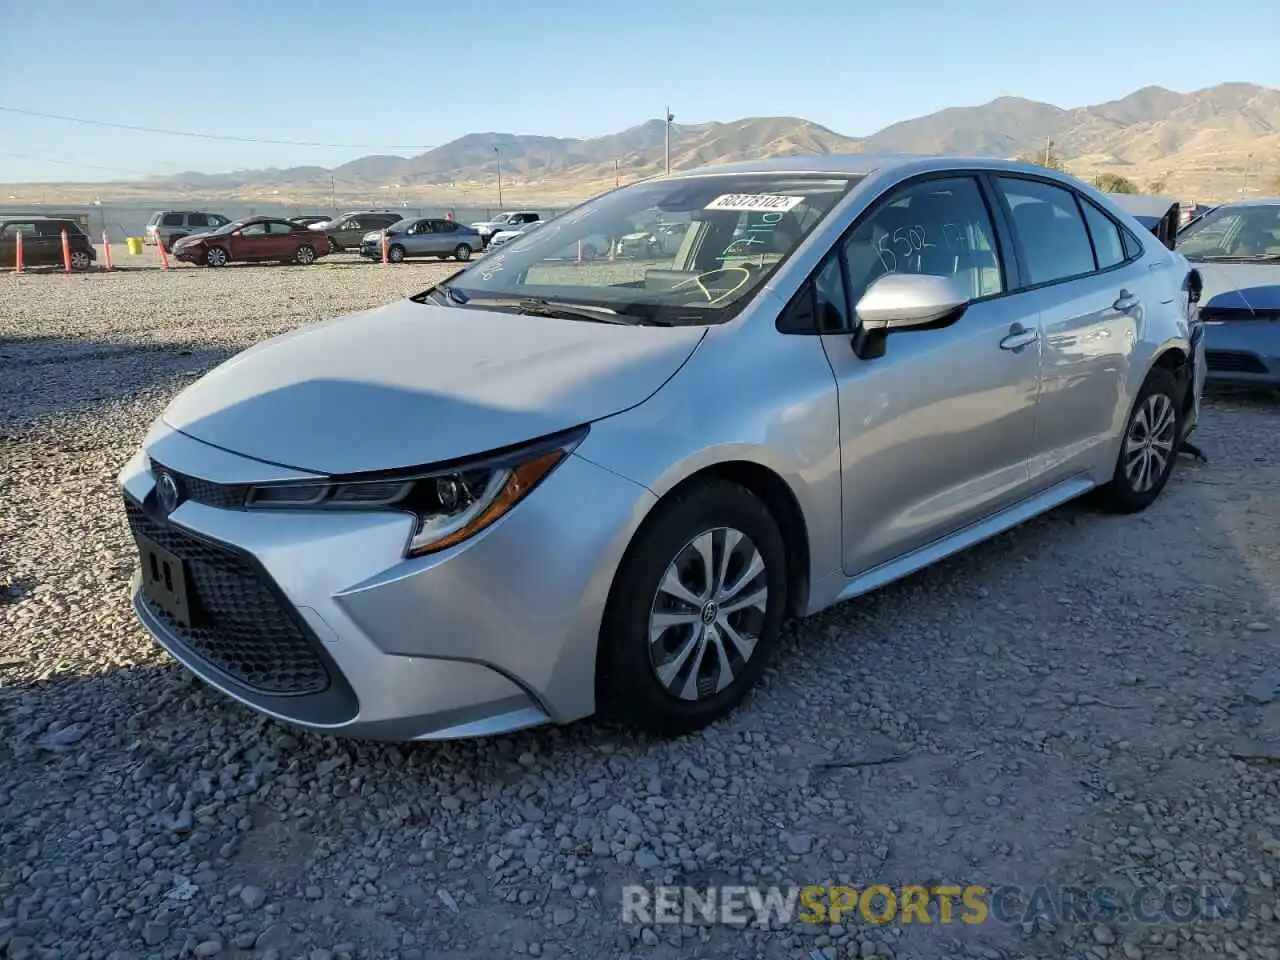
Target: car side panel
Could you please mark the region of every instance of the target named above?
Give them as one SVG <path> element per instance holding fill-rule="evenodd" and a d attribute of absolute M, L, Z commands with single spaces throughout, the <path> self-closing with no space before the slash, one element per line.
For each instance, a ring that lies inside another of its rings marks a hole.
<path fill-rule="evenodd" d="M 751 307 L 752 320 L 709 329 L 705 340 L 667 384 L 643 404 L 595 423 L 576 454 L 645 486 L 659 498 L 698 472 L 727 462 L 744 461 L 769 469 L 788 485 L 805 519 L 809 551 L 809 596 L 803 610 L 810 613 L 830 603 L 845 582 L 841 564 L 840 424 L 835 380 L 818 337 L 779 335 L 772 322 L 785 306 L 772 292 L 764 292 Z M 734 364 L 726 366 L 722 349 L 734 352 Z"/>

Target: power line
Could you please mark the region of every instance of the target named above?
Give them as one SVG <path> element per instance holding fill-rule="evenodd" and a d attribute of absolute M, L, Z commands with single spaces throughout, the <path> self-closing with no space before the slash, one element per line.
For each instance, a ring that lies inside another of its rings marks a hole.
<path fill-rule="evenodd" d="M 332 143 L 295 140 L 231 136 L 127 124 L 36 111 L 0 105 L 0 111 L 26 116 L 130 131 L 207 140 L 273 145 L 352 149 L 393 150 L 432 150 L 436 145 L 410 144 L 393 145 L 389 144 Z"/>
<path fill-rule="evenodd" d="M 144 177 L 155 176 L 138 170 L 92 164 L 20 153 L 6 152 L 0 152 L 0 156 L 38 162 L 77 167 L 77 168 L 98 170 L 103 172 L 122 173 Z"/>

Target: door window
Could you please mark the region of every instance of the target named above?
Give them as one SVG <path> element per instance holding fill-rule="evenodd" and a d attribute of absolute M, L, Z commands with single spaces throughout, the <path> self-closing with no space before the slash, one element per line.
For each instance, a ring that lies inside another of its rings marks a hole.
<path fill-rule="evenodd" d="M 1008 203 L 1024 257 L 1028 284 L 1035 285 L 1066 279 L 1091 273 L 1097 268 L 1088 234 L 1073 192 L 1044 182 L 1003 176 L 997 178 L 1002 192 Z"/>
<path fill-rule="evenodd" d="M 162 226 L 179 227 L 183 226 L 184 222 L 183 214 L 179 213 L 165 214 L 162 220 Z"/>
<path fill-rule="evenodd" d="M 24 238 L 30 238 L 36 234 L 36 225 L 33 223 L 9 223 L 4 226 L 2 235 L 7 239 L 14 239 L 19 232 L 23 233 Z"/>
<path fill-rule="evenodd" d="M 850 285 L 850 302 L 855 305 L 873 282 L 889 273 L 911 273 L 960 278 L 973 299 L 1000 294 L 1005 286 L 991 218 L 977 181 L 968 176 L 923 181 L 901 188 L 855 229 L 842 246 Z"/>
<path fill-rule="evenodd" d="M 282 221 L 270 221 L 268 224 L 269 234 L 274 236 L 291 235 L 298 232 L 298 227 L 290 222 Z"/>
<path fill-rule="evenodd" d="M 1095 252 L 1098 268 L 1105 269 L 1124 262 L 1127 258 L 1118 225 L 1108 216 L 1091 202 L 1083 198 L 1081 202 Z"/>
<path fill-rule="evenodd" d="M 267 224 L 263 221 L 249 224 L 242 228 L 240 232 L 243 237 L 261 237 L 267 235 Z"/>
<path fill-rule="evenodd" d="M 194 213 L 189 215 L 188 220 L 188 226 L 193 227 L 199 227 L 203 228 L 209 226 L 209 219 L 204 213 Z"/>

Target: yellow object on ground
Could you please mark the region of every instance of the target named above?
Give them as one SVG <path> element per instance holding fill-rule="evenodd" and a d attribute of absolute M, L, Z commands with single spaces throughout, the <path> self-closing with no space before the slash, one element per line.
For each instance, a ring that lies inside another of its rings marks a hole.
<path fill-rule="evenodd" d="M 143 241 L 141 237 L 127 237 L 126 241 L 129 253 L 132 255 L 138 255 L 142 253 Z"/>

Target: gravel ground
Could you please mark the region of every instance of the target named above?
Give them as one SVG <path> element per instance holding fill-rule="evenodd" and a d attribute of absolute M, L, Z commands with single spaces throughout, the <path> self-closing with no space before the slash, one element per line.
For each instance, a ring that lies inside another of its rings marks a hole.
<path fill-rule="evenodd" d="M 0 953 L 13 957 L 541 957 L 1254 958 L 1280 960 L 1275 883 L 1280 870 L 1280 674 L 1280 510 L 1280 440 L 1274 402 L 1218 399 L 1207 406 L 1200 438 L 1211 464 L 1184 463 L 1162 501 L 1143 516 L 1114 519 L 1075 504 L 878 594 L 789 626 L 784 649 L 762 687 L 736 715 L 696 737 L 659 743 L 592 722 L 486 741 L 404 747 L 333 741 L 267 722 L 194 681 L 144 636 L 126 605 L 133 560 L 113 477 L 172 392 L 237 349 L 305 322 L 394 300 L 454 268 L 435 264 L 384 268 L 340 257 L 309 268 L 150 269 L 78 276 L 0 274 Z M 740 930 L 721 925 L 622 925 L 622 884 L 946 883 L 1098 888 L 1211 882 L 1245 891 L 1243 917 L 1148 923 L 1079 915 L 1019 923 L 791 925 Z"/>

